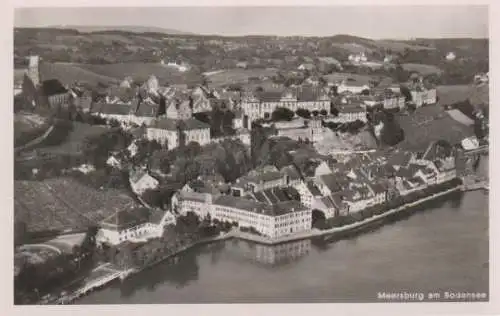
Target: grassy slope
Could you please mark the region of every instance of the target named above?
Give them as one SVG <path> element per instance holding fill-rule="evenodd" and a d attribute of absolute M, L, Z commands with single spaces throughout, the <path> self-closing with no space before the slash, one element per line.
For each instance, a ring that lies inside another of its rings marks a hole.
<path fill-rule="evenodd" d="M 243 83 L 247 82 L 248 78 L 251 77 L 268 76 L 272 76 L 277 73 L 277 69 L 251 69 L 247 70 L 243 69 L 229 69 L 231 70 L 226 70 L 218 73 L 207 76 L 207 78 L 213 85 L 233 83 Z"/>
<path fill-rule="evenodd" d="M 445 112 L 441 106 L 434 105 L 430 105 L 417 109 L 414 113 L 407 116 L 398 116 L 397 118 L 401 126 L 405 132 L 405 140 L 397 145 L 396 147 L 413 150 L 424 150 L 430 142 L 436 141 L 442 139 L 446 140 L 452 144 L 456 144 L 466 137 L 472 136 L 473 132 L 472 128 L 466 126 L 456 121 Z"/>
<path fill-rule="evenodd" d="M 133 63 L 103 64 L 104 65 L 86 64 L 78 64 L 78 67 L 100 75 L 114 78 L 121 80 L 128 76 L 130 76 L 138 81 L 144 81 L 148 79 L 150 75 L 156 76 L 160 83 L 166 81 L 170 83 L 181 83 L 193 81 L 198 78 L 197 74 L 190 72 L 182 73 L 171 67 L 167 67 L 158 63 L 147 63 L 135 62 Z"/>
<path fill-rule="evenodd" d="M 403 69 L 404 69 L 411 72 L 411 71 L 415 71 L 420 73 L 423 75 L 438 74 L 443 73 L 441 69 L 433 65 L 422 64 L 410 63 L 405 63 L 407 64 L 402 64 Z"/>
<path fill-rule="evenodd" d="M 69 63 L 40 63 L 40 75 L 42 80 L 57 79 L 64 84 L 71 84 L 76 81 L 87 82 L 91 84 L 96 84 L 99 82 L 110 84 L 108 83 L 115 83 L 118 81 L 116 79 L 108 76 L 100 75 L 88 70 L 82 68 L 76 65 Z"/>

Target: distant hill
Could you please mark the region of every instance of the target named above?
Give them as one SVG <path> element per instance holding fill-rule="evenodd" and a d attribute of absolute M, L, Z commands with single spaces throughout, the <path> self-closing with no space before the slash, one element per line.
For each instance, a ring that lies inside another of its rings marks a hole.
<path fill-rule="evenodd" d="M 368 51 L 381 49 L 390 50 L 394 52 L 401 52 L 406 49 L 418 51 L 421 50 L 433 50 L 436 48 L 414 44 L 412 43 L 394 40 L 376 40 L 354 36 L 350 35 L 340 34 L 339 35 L 335 35 L 329 38 L 331 40 L 335 43 L 340 44 L 346 49 L 352 51 L 350 52 L 356 53 L 361 50 Z"/>
<path fill-rule="evenodd" d="M 193 33 L 186 32 L 174 29 L 169 29 L 157 27 L 143 26 L 124 25 L 110 26 L 93 26 L 71 25 L 55 25 L 53 26 L 49 26 L 46 28 L 61 29 L 69 29 L 76 30 L 83 33 L 117 31 L 127 32 L 142 33 L 161 33 L 175 35 L 193 35 Z"/>

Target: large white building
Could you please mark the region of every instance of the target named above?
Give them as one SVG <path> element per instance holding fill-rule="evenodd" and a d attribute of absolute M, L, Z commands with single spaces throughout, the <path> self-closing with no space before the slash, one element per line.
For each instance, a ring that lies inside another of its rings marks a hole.
<path fill-rule="evenodd" d="M 352 81 L 348 80 L 344 80 L 339 84 L 337 86 L 337 93 L 341 94 L 344 93 L 360 94 L 361 93 L 365 90 L 370 90 L 370 86 L 368 84 L 360 82 L 353 80 Z"/>
<path fill-rule="evenodd" d="M 113 245 L 117 245 L 126 241 L 139 242 L 143 242 L 149 239 L 161 237 L 165 226 L 171 224 L 175 224 L 175 218 L 169 211 L 165 212 L 157 210 L 152 210 L 145 208 L 135 208 L 137 209 L 122 210 L 117 212 L 100 223 L 100 228 L 96 237 L 97 241 L 101 243 L 107 243 Z"/>
<path fill-rule="evenodd" d="M 266 118 L 270 118 L 273 112 L 278 108 L 286 108 L 294 112 L 301 108 L 311 111 L 317 110 L 318 111 L 325 110 L 329 113 L 331 104 L 331 99 L 328 95 L 327 90 L 320 88 L 299 88 L 295 90 L 288 89 L 283 92 L 267 91 L 256 93 L 252 93 L 242 98 L 241 103 L 241 107 L 245 115 L 247 115 L 252 121 L 257 119 Z"/>
<path fill-rule="evenodd" d="M 211 142 L 210 133 L 210 127 L 209 125 L 192 118 L 185 120 L 175 120 L 163 117 L 152 122 L 150 126 L 148 126 L 146 134 L 147 139 L 151 140 L 155 140 L 164 145 L 166 144 L 168 149 L 172 149 L 178 147 L 181 143 L 188 144 L 191 142 L 196 142 L 203 146 L 208 144 Z"/>
<path fill-rule="evenodd" d="M 367 122 L 367 115 L 366 117 L 367 112 L 365 108 L 359 103 L 350 103 L 346 104 L 342 104 L 337 107 L 338 111 L 338 115 L 333 117 L 329 117 L 328 119 L 325 119 L 325 121 L 329 121 L 337 123 L 344 123 L 353 122 L 358 120 L 363 122 Z"/>
<path fill-rule="evenodd" d="M 253 227 L 260 233 L 270 238 L 277 238 L 309 230 L 312 228 L 312 219 L 311 210 L 300 203 L 295 201 L 291 201 L 278 205 L 269 205 L 245 198 L 230 196 L 221 196 L 213 202 L 211 216 L 222 221 L 237 222 L 239 227 Z"/>
<path fill-rule="evenodd" d="M 412 103 L 417 107 L 421 107 L 419 106 L 426 105 L 435 104 L 437 101 L 437 94 L 436 89 L 428 89 L 422 88 L 424 89 L 416 89 L 410 90 L 412 98 Z"/>
<path fill-rule="evenodd" d="M 179 143 L 179 133 L 177 123 L 176 121 L 171 119 L 165 118 L 161 118 L 154 121 L 151 125 L 147 127 L 146 132 L 146 138 L 149 140 L 155 140 L 161 144 L 166 145 L 168 149 L 176 148 Z"/>

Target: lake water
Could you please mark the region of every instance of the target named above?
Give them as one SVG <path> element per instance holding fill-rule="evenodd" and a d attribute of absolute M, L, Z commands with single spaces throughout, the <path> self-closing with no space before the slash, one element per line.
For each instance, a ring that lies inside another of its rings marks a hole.
<path fill-rule="evenodd" d="M 76 302 L 78 304 L 217 303 L 297 303 L 320 302 L 376 302 L 378 292 L 442 292 L 449 291 L 488 292 L 489 272 L 488 195 L 481 191 L 457 193 L 425 205 L 411 216 L 350 239 L 329 243 L 307 240 L 286 244 L 274 248 L 236 240 L 231 240 L 198 247 L 184 253 L 177 264 L 160 264 L 121 283 L 117 282 Z M 484 158 L 479 171 L 486 173 L 488 161 Z"/>

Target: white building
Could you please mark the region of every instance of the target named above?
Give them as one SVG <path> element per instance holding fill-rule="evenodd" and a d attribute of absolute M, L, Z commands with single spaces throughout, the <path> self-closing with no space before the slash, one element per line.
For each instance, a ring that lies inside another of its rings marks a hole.
<path fill-rule="evenodd" d="M 319 111 L 324 110 L 330 112 L 331 100 L 326 90 L 322 88 L 300 88 L 295 90 L 286 90 L 285 92 L 263 91 L 265 92 L 251 94 L 244 97 L 241 102 L 241 107 L 245 115 L 249 117 L 251 121 L 262 118 L 270 118 L 273 112 L 278 108 L 286 108 L 294 112 L 296 112 L 299 108 L 306 109 L 312 112 L 315 110 Z"/>
<path fill-rule="evenodd" d="M 321 198 L 322 196 L 321 192 L 320 191 L 315 185 L 313 181 L 309 181 L 305 182 L 302 181 L 292 187 L 296 189 L 300 196 L 300 199 L 301 203 L 308 207 L 312 209 L 318 208 L 318 207 L 314 205 L 317 199 Z"/>
<path fill-rule="evenodd" d="M 154 121 L 151 125 L 147 127 L 146 134 L 146 138 L 149 140 L 155 140 L 161 144 L 166 146 L 168 149 L 172 149 L 178 147 L 179 143 L 179 134 L 177 124 L 178 123 L 174 120 L 166 118 L 161 118 Z"/>
<path fill-rule="evenodd" d="M 455 179 L 457 176 L 457 174 L 455 162 L 455 158 L 453 157 L 446 157 L 448 158 L 440 159 L 436 160 L 433 162 L 435 166 L 435 170 L 437 174 L 437 178 L 436 181 L 438 184 L 441 183 Z"/>
<path fill-rule="evenodd" d="M 447 57 L 445 57 L 447 61 L 452 61 L 456 59 L 456 54 L 454 52 L 450 52 L 445 56 Z"/>
<path fill-rule="evenodd" d="M 185 145 L 191 142 L 196 142 L 203 146 L 208 144 L 211 142 L 210 133 L 210 127 L 209 125 L 192 118 L 185 120 L 175 120 L 167 118 L 161 118 L 156 120 L 147 128 L 146 137 L 150 140 L 157 140 L 160 144 L 167 145 L 168 150 L 178 147 L 182 141 Z"/>
<path fill-rule="evenodd" d="M 356 64 L 363 63 L 367 61 L 367 58 L 364 52 L 363 52 L 359 54 L 350 54 L 348 57 L 348 59 L 351 63 Z"/>
<path fill-rule="evenodd" d="M 190 66 L 188 64 L 184 63 L 178 64 L 175 62 L 169 62 L 165 65 L 168 67 L 170 67 L 174 68 L 180 72 L 185 72 L 189 70 L 190 68 Z M 161 64 L 164 64 L 164 62 L 162 59 Z"/>
<path fill-rule="evenodd" d="M 428 89 L 422 88 L 420 89 L 416 89 L 410 90 L 412 98 L 412 103 L 417 107 L 419 107 L 423 105 L 435 104 L 437 101 L 437 94 L 436 89 Z"/>
<path fill-rule="evenodd" d="M 370 90 L 370 86 L 368 84 L 356 81 L 343 80 L 337 87 L 337 93 L 341 94 L 344 93 L 348 92 L 354 94 L 359 94 L 363 92 L 365 90 Z"/>
<path fill-rule="evenodd" d="M 193 212 L 201 218 L 206 217 L 210 212 L 210 206 L 212 203 L 212 195 L 208 193 L 200 193 L 192 191 L 181 190 L 181 191 L 176 192 L 172 198 L 172 210 L 178 210 L 179 214 L 184 215 L 189 212 Z"/>
<path fill-rule="evenodd" d="M 330 118 L 324 121 L 331 121 L 337 123 L 344 123 L 353 122 L 359 120 L 363 122 L 367 122 L 366 109 L 361 106 L 361 104 L 346 104 L 338 106 L 338 116 Z"/>
<path fill-rule="evenodd" d="M 305 231 L 309 231 L 312 227 L 312 217 L 311 210 L 300 203 L 295 201 L 287 202 L 281 205 L 268 205 L 248 199 L 230 196 L 222 196 L 213 202 L 211 217 L 216 218 L 222 221 L 237 222 L 239 227 L 252 227 L 265 236 L 273 239 Z"/>
<path fill-rule="evenodd" d="M 161 212 L 153 215 L 155 211 L 152 211 L 146 208 L 134 208 L 136 209 L 122 210 L 117 212 L 104 220 L 100 224 L 100 228 L 96 237 L 97 241 L 103 243 L 108 243 L 112 245 L 117 245 L 123 242 L 128 241 L 137 242 L 146 240 L 150 238 L 156 238 L 162 235 L 161 234 L 164 226 L 171 223 L 175 223 L 175 220 L 170 212 Z"/>
<path fill-rule="evenodd" d="M 158 187 L 159 181 L 153 177 L 145 170 L 133 170 L 130 172 L 129 181 L 132 189 L 136 194 L 140 195 L 149 189 L 154 189 Z"/>

